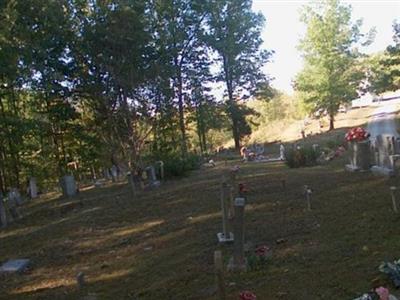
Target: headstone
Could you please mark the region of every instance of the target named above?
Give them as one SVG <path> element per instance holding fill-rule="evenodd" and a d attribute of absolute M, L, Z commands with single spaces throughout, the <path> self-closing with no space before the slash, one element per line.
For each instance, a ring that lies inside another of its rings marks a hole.
<path fill-rule="evenodd" d="M 222 232 L 218 233 L 217 236 L 218 240 L 220 243 L 231 242 L 234 240 L 234 236 L 230 230 L 229 217 L 229 202 L 230 188 L 226 181 L 224 177 L 223 178 L 221 184 L 221 193 L 220 195 L 221 199 L 222 223 Z"/>
<path fill-rule="evenodd" d="M 283 144 L 281 144 L 280 147 L 280 155 L 279 159 L 283 161 L 285 160 L 285 148 Z"/>
<path fill-rule="evenodd" d="M 20 273 L 25 271 L 28 267 L 30 263 L 30 260 L 28 259 L 12 259 L 14 260 L 9 260 L 1 265 L 0 268 L 0 273 Z"/>
<path fill-rule="evenodd" d="M 354 142 L 350 142 L 349 144 L 350 156 L 350 164 L 346 165 L 346 169 L 350 171 L 366 171 L 370 169 L 370 144 L 369 140 L 364 140 L 366 141 Z"/>
<path fill-rule="evenodd" d="M 67 197 L 72 197 L 76 195 L 77 191 L 77 186 L 75 181 L 74 176 L 70 175 L 66 175 L 61 178 L 60 183 L 63 193 L 64 196 Z"/>
<path fill-rule="evenodd" d="M 7 226 L 7 217 L 5 205 L 3 198 L 3 196 L 1 192 L 0 193 L 0 224 L 3 228 Z"/>
<path fill-rule="evenodd" d="M 111 170 L 111 173 L 112 181 L 115 182 L 117 181 L 118 173 L 118 171 L 117 166 L 113 165 L 111 168 L 110 172 Z"/>
<path fill-rule="evenodd" d="M 247 263 L 246 259 L 244 255 L 244 216 L 245 202 L 245 198 L 235 198 L 235 207 L 234 230 L 234 250 L 233 257 L 230 262 L 228 266 L 228 270 L 235 271 L 247 271 Z"/>
<path fill-rule="evenodd" d="M 38 192 L 36 179 L 33 177 L 32 176 L 29 180 L 29 195 L 31 199 L 34 199 L 38 197 Z"/>
<path fill-rule="evenodd" d="M 155 187 L 160 185 L 160 182 L 157 180 L 156 175 L 155 169 L 154 166 L 148 166 L 145 170 L 147 179 L 148 181 L 148 185 L 151 187 Z"/>
<path fill-rule="evenodd" d="M 226 298 L 225 284 L 224 275 L 223 263 L 221 251 L 215 251 L 214 254 L 214 263 L 215 269 L 216 279 L 218 294 L 220 300 L 225 300 Z"/>
<path fill-rule="evenodd" d="M 381 174 L 389 176 L 393 176 L 395 173 L 395 167 L 398 157 L 395 153 L 395 138 L 391 135 L 384 134 L 382 135 L 377 135 L 375 141 L 375 165 L 371 169 L 374 173 Z"/>
<path fill-rule="evenodd" d="M 17 206 L 21 206 L 23 203 L 22 197 L 18 189 L 16 188 L 11 188 L 9 193 L 8 196 L 9 200 L 11 201 L 15 201 L 15 203 Z"/>

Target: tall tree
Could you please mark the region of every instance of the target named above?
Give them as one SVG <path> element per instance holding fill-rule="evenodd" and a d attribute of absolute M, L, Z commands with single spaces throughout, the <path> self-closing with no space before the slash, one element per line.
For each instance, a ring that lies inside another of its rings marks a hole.
<path fill-rule="evenodd" d="M 334 129 L 334 118 L 338 110 L 340 104 L 349 101 L 357 96 L 357 89 L 363 76 L 360 68 L 357 68 L 357 59 L 359 53 L 356 47 L 363 36 L 360 32 L 361 19 L 354 23 L 351 20 L 351 7 L 346 5 L 342 5 L 339 0 L 324 0 L 304 7 L 302 14 L 301 19 L 307 26 L 307 30 L 305 36 L 300 43 L 299 48 L 303 53 L 304 63 L 304 68 L 297 76 L 295 82 L 295 88 L 302 93 L 305 103 L 313 103 L 313 109 L 316 110 L 322 109 L 327 110 L 330 120 L 329 130 Z M 371 42 L 372 31 L 362 46 Z"/>
<path fill-rule="evenodd" d="M 395 90 L 400 89 L 400 23 L 394 22 L 393 25 L 393 30 L 394 32 L 393 37 L 394 45 L 389 45 L 384 52 L 372 56 L 367 60 L 368 78 L 370 85 L 369 89 L 374 92 L 379 93 L 384 92 L 390 90 Z"/>
<path fill-rule="evenodd" d="M 259 83 L 267 81 L 266 76 L 262 73 L 261 68 L 267 61 L 271 53 L 265 50 L 261 50 L 262 41 L 261 36 L 261 32 L 265 21 L 263 15 L 252 11 L 252 0 L 215 0 L 209 2 L 210 15 L 206 32 L 207 40 L 209 44 L 217 53 L 217 61 L 220 65 L 220 69 L 217 73 L 216 80 L 223 82 L 226 86 L 227 104 L 227 112 L 231 120 L 232 131 L 236 149 L 239 149 L 241 137 L 248 132 L 248 126 L 245 126 L 246 121 L 243 115 L 245 111 L 241 109 L 238 103 L 254 94 Z"/>

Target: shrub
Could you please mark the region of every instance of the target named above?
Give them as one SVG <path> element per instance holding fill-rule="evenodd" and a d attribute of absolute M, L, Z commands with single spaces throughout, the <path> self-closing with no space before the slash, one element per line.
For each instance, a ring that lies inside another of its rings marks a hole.
<path fill-rule="evenodd" d="M 320 151 L 318 150 L 314 150 L 314 148 L 313 148 L 309 146 L 305 147 L 302 147 L 298 149 L 294 148 L 290 148 L 285 151 L 286 164 L 291 168 L 296 168 L 308 166 L 313 166 L 317 164 L 317 160 L 320 155 Z"/>
<path fill-rule="evenodd" d="M 169 155 L 164 157 L 160 159 L 164 162 L 164 172 L 166 177 L 177 177 L 185 175 L 189 171 L 194 170 L 199 168 L 201 164 L 201 158 L 194 154 L 189 154 L 184 160 L 178 155 Z"/>

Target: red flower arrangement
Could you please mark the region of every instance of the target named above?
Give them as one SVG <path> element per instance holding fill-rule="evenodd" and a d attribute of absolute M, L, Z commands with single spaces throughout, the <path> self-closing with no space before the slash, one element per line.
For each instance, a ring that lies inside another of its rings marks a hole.
<path fill-rule="evenodd" d="M 244 291 L 240 293 L 240 300 L 256 300 L 257 298 L 255 294 L 249 291 Z"/>
<path fill-rule="evenodd" d="M 354 141 L 362 141 L 368 139 L 370 135 L 364 128 L 360 127 L 355 127 L 357 128 L 353 128 L 347 132 L 345 136 L 345 140 L 349 142 Z"/>
<path fill-rule="evenodd" d="M 268 246 L 264 245 L 260 246 L 258 246 L 255 250 L 255 255 L 261 258 L 261 257 L 264 258 L 268 256 L 270 252 L 270 248 Z"/>

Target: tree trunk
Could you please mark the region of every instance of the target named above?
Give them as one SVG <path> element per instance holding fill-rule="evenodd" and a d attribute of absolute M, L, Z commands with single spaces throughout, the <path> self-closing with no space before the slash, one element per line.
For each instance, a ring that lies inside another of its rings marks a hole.
<path fill-rule="evenodd" d="M 329 115 L 330 120 L 328 121 L 330 121 L 329 130 L 333 130 L 334 128 L 334 115 L 335 114 L 331 113 Z"/>
<path fill-rule="evenodd" d="M 178 70 L 177 78 L 178 92 L 178 101 L 179 119 L 179 123 L 181 134 L 181 149 L 182 157 L 186 157 L 187 153 L 186 136 L 185 126 L 184 117 L 184 113 L 183 92 L 183 87 L 181 70 Z"/>

